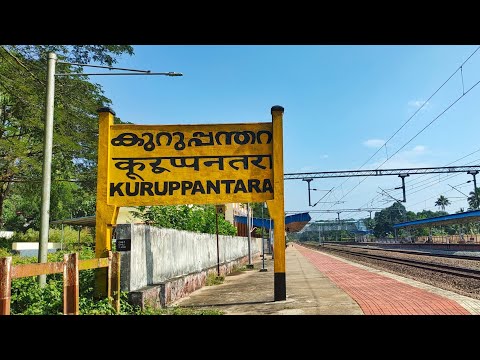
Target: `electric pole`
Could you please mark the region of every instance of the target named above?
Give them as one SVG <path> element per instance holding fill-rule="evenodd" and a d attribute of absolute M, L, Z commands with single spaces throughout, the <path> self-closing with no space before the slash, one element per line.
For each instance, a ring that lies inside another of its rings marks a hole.
<path fill-rule="evenodd" d="M 44 157 L 42 173 L 43 174 L 42 187 L 41 221 L 40 228 L 40 236 L 38 258 L 38 263 L 46 263 L 47 261 L 49 230 L 50 197 L 51 191 L 51 170 L 52 156 L 53 134 L 54 95 L 55 81 L 55 68 L 57 57 L 55 53 L 48 53 L 47 81 L 46 103 L 45 114 L 44 139 L 44 146 L 43 153 Z M 43 274 L 38 276 L 39 287 L 44 287 L 46 283 L 46 275 Z"/>

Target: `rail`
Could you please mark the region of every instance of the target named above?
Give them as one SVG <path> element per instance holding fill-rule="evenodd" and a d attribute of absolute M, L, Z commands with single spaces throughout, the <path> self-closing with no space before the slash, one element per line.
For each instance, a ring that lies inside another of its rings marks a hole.
<path fill-rule="evenodd" d="M 0 315 L 10 315 L 11 285 L 11 280 L 18 278 L 59 273 L 63 273 L 63 313 L 67 315 L 79 315 L 79 271 L 84 270 L 102 268 L 108 268 L 107 296 L 111 299 L 113 306 L 118 314 L 120 307 L 120 257 L 118 252 L 114 253 L 109 250 L 107 258 L 100 258 L 83 260 L 79 260 L 78 253 L 65 254 L 63 262 L 56 262 L 16 265 L 12 265 L 12 257 L 8 257 L 0 258 Z"/>
<path fill-rule="evenodd" d="M 402 259 L 399 258 L 386 256 L 369 254 L 361 251 L 353 251 L 331 247 L 327 247 L 331 250 L 335 252 L 347 254 L 359 257 L 367 258 L 396 264 L 405 265 L 425 270 L 433 271 L 451 275 L 480 280 L 480 270 L 461 267 L 428 262 L 416 260 Z M 313 246 L 305 246 L 311 248 Z M 416 254 L 421 256 L 424 254 Z"/>

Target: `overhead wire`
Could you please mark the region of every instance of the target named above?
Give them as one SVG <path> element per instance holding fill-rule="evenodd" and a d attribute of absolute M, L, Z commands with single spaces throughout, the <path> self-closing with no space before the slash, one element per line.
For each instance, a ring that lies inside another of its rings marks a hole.
<path fill-rule="evenodd" d="M 480 83 L 480 80 L 473 85 L 464 93 L 461 95 L 452 103 L 446 108 L 437 116 L 411 138 L 392 155 L 388 158 L 375 169 L 377 170 L 382 166 L 409 144 L 412 141 L 442 116 L 453 106 L 461 99 L 465 96 L 474 88 Z M 370 176 L 366 176 L 356 185 L 345 194 L 344 194 L 340 200 L 347 196 L 349 194 L 368 178 Z"/>
<path fill-rule="evenodd" d="M 439 173 L 439 178 L 422 185 L 410 188 L 409 195 L 411 195 L 417 193 L 426 189 L 432 186 L 440 183 L 452 178 L 453 178 L 463 174 L 462 173 L 458 173 L 454 174 L 451 174 L 444 176 L 441 179 Z M 476 162 L 480 160 L 480 159 L 477 159 L 471 162 Z M 432 178 L 427 179 L 425 180 L 430 180 L 434 178 L 433 176 Z M 410 191 L 412 190 L 417 190 L 415 191 Z"/>
<path fill-rule="evenodd" d="M 440 87 L 436 89 L 434 93 L 418 108 L 413 115 L 408 118 L 402 125 L 399 129 L 398 128 L 383 145 L 368 159 L 356 170 L 360 170 L 364 166 L 376 155 L 380 152 L 382 148 L 386 146 L 395 135 L 404 128 L 407 123 L 430 101 L 458 71 L 462 69 L 463 67 L 470 59 L 480 48 L 479 45 L 467 58 L 445 81 Z M 336 189 L 346 183 L 351 177 L 351 176 L 345 179 L 340 185 L 335 188 Z M 394 156 L 393 155 L 389 157 L 387 155 L 387 160 Z M 364 181 L 360 181 L 355 188 Z M 350 193 L 349 191 L 347 194 L 342 197 L 342 198 Z M 462 94 L 465 95 L 465 90 Z"/>
<path fill-rule="evenodd" d="M 432 179 L 437 178 L 437 175 L 433 175 L 426 179 L 424 179 L 419 182 L 419 181 L 415 182 L 415 180 L 408 185 L 407 189 L 410 190 L 414 189 L 413 185 L 414 186 L 420 183 L 423 183 Z M 453 164 L 470 156 L 480 151 L 480 148 L 451 162 L 443 166 L 448 166 Z M 361 206 L 363 207 L 372 202 L 376 200 L 375 199 L 379 197 L 379 195 L 377 195 L 371 200 L 370 200 Z M 423 177 L 430 175 L 428 174 L 423 174 L 416 177 L 416 180 Z M 466 164 L 467 165 L 477 161 L 480 161 L 480 159 L 476 159 Z M 450 177 L 452 177 L 457 176 L 462 174 L 458 173 L 457 174 L 451 175 L 446 175 Z"/>
<path fill-rule="evenodd" d="M 480 80 L 475 84 L 451 104 L 443 111 L 428 124 L 423 128 L 415 135 L 401 147 L 389 158 L 385 160 L 382 164 L 381 164 L 375 169 L 378 169 L 388 161 L 406 146 L 426 129 L 435 121 L 439 118 L 448 110 L 462 98 L 470 91 L 480 83 Z M 364 178 L 344 195 L 342 196 L 340 200 L 347 196 L 349 194 L 368 178 L 370 176 L 367 176 Z"/>
<path fill-rule="evenodd" d="M 432 175 L 430 174 L 424 174 L 417 176 L 413 181 L 409 183 L 409 186 L 411 186 L 415 185 L 420 182 L 429 181 L 427 180 L 432 178 L 437 176 L 435 175 L 431 176 Z M 449 166 L 461 160 L 465 159 L 465 158 L 474 154 L 478 152 L 480 152 L 480 148 L 460 158 L 442 166 Z M 419 179 L 429 175 L 430 175 L 430 177 L 428 179 L 424 179 L 419 181 Z M 466 164 L 470 164 L 474 161 L 472 161 Z M 476 161 L 480 160 L 479 158 L 478 160 L 474 160 Z"/>

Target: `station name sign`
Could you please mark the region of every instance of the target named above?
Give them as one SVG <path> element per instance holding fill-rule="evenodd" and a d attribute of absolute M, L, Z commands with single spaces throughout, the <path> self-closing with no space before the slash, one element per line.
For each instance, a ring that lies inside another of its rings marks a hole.
<path fill-rule="evenodd" d="M 207 124 L 201 125 L 114 125 L 110 126 L 107 202 L 110 205 L 125 206 L 222 203 L 255 202 L 263 202 L 274 198 L 273 165 L 274 160 L 272 122 L 260 123 Z"/>

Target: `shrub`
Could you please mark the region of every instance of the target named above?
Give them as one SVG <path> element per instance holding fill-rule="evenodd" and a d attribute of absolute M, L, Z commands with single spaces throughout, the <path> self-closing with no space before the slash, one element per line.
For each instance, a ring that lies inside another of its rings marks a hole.
<path fill-rule="evenodd" d="M 222 284 L 225 278 L 224 276 L 219 276 L 212 272 L 208 274 L 206 280 L 206 286 L 209 286 Z"/>

